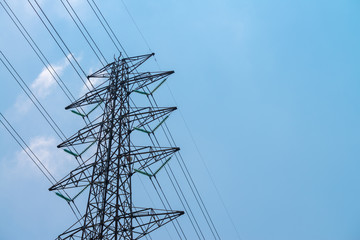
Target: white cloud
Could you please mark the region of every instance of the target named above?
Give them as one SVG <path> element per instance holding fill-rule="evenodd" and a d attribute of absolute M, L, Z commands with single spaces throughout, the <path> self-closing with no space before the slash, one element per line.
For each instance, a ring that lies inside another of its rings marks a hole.
<path fill-rule="evenodd" d="M 76 160 L 70 156 L 61 152 L 57 147 L 58 141 L 54 137 L 38 136 L 31 139 L 26 150 L 32 156 L 30 149 L 32 150 L 41 162 L 45 167 L 42 166 L 35 157 L 33 157 L 34 161 L 41 167 L 44 172 L 46 172 L 45 168 L 56 178 L 64 177 Z M 23 149 L 15 154 L 15 158 L 7 163 L 5 167 L 7 173 L 11 174 L 20 175 L 26 177 L 45 177 L 34 163 L 29 157 Z"/>
<path fill-rule="evenodd" d="M 32 104 L 32 103 L 28 98 L 26 95 L 23 94 L 18 96 L 16 101 L 15 104 L 15 109 L 20 113 L 25 113 L 31 108 Z"/>
<path fill-rule="evenodd" d="M 95 88 L 101 81 L 105 81 L 103 79 L 97 78 L 93 78 L 91 79 L 87 79 L 86 84 L 82 84 L 84 85 L 82 87 L 79 95 L 82 96 L 86 94 L 88 91 L 89 93 L 89 89 L 92 90 L 94 85 Z"/>
<path fill-rule="evenodd" d="M 61 75 L 63 71 L 69 64 L 68 60 L 64 59 L 63 63 L 55 65 L 52 65 L 52 69 L 49 65 L 48 68 L 43 68 L 42 72 L 41 72 L 31 85 L 31 88 L 35 95 L 40 98 L 44 98 L 50 94 L 56 82 L 52 75 L 56 76 L 55 72 L 59 75 Z"/>
<path fill-rule="evenodd" d="M 52 75 L 56 76 L 55 72 L 60 76 L 69 64 L 67 58 L 64 58 L 61 63 L 57 64 L 51 64 L 52 68 L 50 66 L 44 67 L 40 73 L 34 81 L 30 85 L 30 89 L 39 100 L 44 99 L 51 94 L 56 84 L 56 82 Z M 15 107 L 19 113 L 24 113 L 28 112 L 32 105 L 31 101 L 28 97 L 24 95 L 20 95 L 16 100 Z M 68 58 L 70 59 L 72 58 L 69 54 Z"/>

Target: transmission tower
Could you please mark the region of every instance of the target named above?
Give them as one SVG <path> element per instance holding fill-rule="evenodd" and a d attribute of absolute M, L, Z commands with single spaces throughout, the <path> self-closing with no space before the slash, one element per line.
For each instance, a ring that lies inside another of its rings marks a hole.
<path fill-rule="evenodd" d="M 134 174 L 142 174 L 152 177 L 165 165 L 179 148 L 172 147 L 139 146 L 133 145 L 132 136 L 134 131 L 138 131 L 151 134 L 167 119 L 169 115 L 176 107 L 163 108 L 159 107 L 136 107 L 131 98 L 132 94 L 138 94 L 151 95 L 174 71 L 154 72 L 138 72 L 137 68 L 155 54 L 149 54 L 126 58 L 120 57 L 101 69 L 90 75 L 87 79 L 100 78 L 102 83 L 65 108 L 85 118 L 96 108 L 100 106 L 103 113 L 65 141 L 58 145 L 58 147 L 80 159 L 83 153 L 93 146 L 96 146 L 96 153 L 88 160 L 84 162 L 48 190 L 57 191 L 75 188 L 80 188 L 79 194 L 88 188 L 89 192 L 87 205 L 85 214 L 73 225 L 56 239 L 82 239 L 93 240 L 97 239 L 116 240 L 128 240 L 139 239 L 185 213 L 183 211 L 161 210 L 151 208 L 135 207 L 133 203 L 133 194 L 132 181 Z M 89 113 L 84 114 L 77 110 L 88 105 L 95 105 Z M 78 194 L 71 199 L 57 192 L 55 193 L 70 203 L 76 198 Z M 79 153 L 74 149 L 81 146 L 83 150 Z M 149 91 L 150 86 L 153 90 Z"/>

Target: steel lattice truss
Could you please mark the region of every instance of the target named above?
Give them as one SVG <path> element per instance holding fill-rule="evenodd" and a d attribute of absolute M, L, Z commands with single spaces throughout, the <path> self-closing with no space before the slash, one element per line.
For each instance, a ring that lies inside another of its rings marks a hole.
<path fill-rule="evenodd" d="M 166 79 L 174 71 L 160 72 L 137 72 L 137 68 L 154 54 L 126 58 L 119 58 L 88 77 L 89 78 L 102 78 L 104 82 L 65 108 L 72 109 L 92 104 L 103 105 L 103 114 L 62 143 L 58 147 L 67 148 L 79 145 L 87 146 L 92 145 L 96 146 L 96 153 L 88 160 L 73 170 L 65 177 L 49 189 L 57 191 L 76 187 L 89 188 L 89 193 L 86 211 L 82 218 L 56 239 L 86 239 L 90 240 L 101 239 L 121 239 L 128 240 L 139 239 L 183 214 L 183 211 L 158 210 L 151 208 L 141 208 L 133 206 L 132 193 L 132 176 L 137 172 L 146 171 L 152 164 L 164 162 L 172 156 L 179 148 L 170 147 L 134 146 L 130 139 L 133 131 L 138 130 L 150 133 L 144 129 L 149 127 L 153 121 L 164 121 L 175 108 L 133 107 L 130 101 L 130 95 L 135 92 L 139 92 L 149 85 L 158 81 Z"/>

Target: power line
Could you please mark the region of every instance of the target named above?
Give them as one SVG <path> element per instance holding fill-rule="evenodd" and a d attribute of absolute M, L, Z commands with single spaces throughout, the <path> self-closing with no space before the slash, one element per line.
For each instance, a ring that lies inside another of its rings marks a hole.
<path fill-rule="evenodd" d="M 63 0 L 60 0 L 62 4 L 79 30 L 94 53 L 103 66 L 105 66 L 107 63 L 106 59 L 102 53 L 98 46 L 92 37 L 83 23 L 74 9 L 68 0 L 66 0 L 67 3 L 71 10 L 71 12 L 69 9 L 65 4 Z M 80 25 L 78 24 L 74 17 L 73 18 L 73 13 L 78 21 L 79 21 Z M 81 29 L 80 24 L 83 27 L 84 31 Z M 91 41 L 94 45 L 95 46 L 92 46 Z M 88 39 L 89 36 L 91 43 Z M 102 58 L 102 60 L 99 55 L 100 54 Z M 96 47 L 97 51 L 95 49 Z M 86 35 L 87 33 L 87 37 Z"/>
<path fill-rule="evenodd" d="M 44 54 L 23 25 L 16 15 L 12 9 L 5 0 L 3 0 L 6 5 L 8 9 L 8 11 L 5 7 L 0 1 L 0 3 L 3 8 L 21 34 L 23 36 L 44 66 L 48 71 L 52 77 L 56 82 L 59 86 L 63 92 L 70 101 L 71 102 L 75 100 L 75 98 L 71 92 L 52 65 L 48 60 Z M 79 112 L 81 112 L 86 113 L 80 108 Z"/>
<path fill-rule="evenodd" d="M 5 0 L 4 1 L 10 12 L 6 9 L 4 5 L 0 2 L 3 8 L 6 12 L 17 28 L 29 44 L 33 50 L 49 72 L 53 78 L 58 84 L 71 102 L 75 100 L 75 98 L 62 80 L 59 75 L 49 62 L 45 55 L 43 53 L 33 39 L 26 29 L 20 21 L 14 12 Z M 23 90 L 43 116 L 45 119 L 53 129 L 60 139 L 62 139 L 60 135 L 57 132 L 49 121 L 45 116 L 37 105 L 21 85 L 14 75 L 7 66 L 6 67 L 11 74 L 18 83 Z M 80 109 L 76 108 L 78 112 L 83 112 L 83 119 L 86 125 L 88 124 L 86 120 L 87 119 L 90 121 L 88 114 L 85 114 L 84 110 L 80 106 Z M 80 165 L 85 163 L 80 154 L 78 159 L 76 156 L 76 160 L 78 163 Z M 9 63 L 11 67 L 16 73 L 28 90 L 29 88 L 16 71 L 13 66 Z M 51 117 L 47 112 L 42 106 L 40 102 L 36 99 L 49 117 L 53 122 L 57 125 Z M 59 81 L 61 82 L 72 98 L 72 100 L 69 96 L 64 90 L 60 84 Z M 74 148 L 71 149 L 78 154 L 77 150 Z M 60 131 L 61 133 L 61 128 L 57 127 Z M 32 95 L 36 98 L 33 92 Z M 87 174 L 91 174 L 88 171 Z M 63 137 L 65 135 L 62 133 Z M 11 16 L 10 11 L 12 14 Z"/>
<path fill-rule="evenodd" d="M 116 39 L 116 41 L 127 57 L 129 57 L 124 48 L 108 23 L 106 19 L 99 8 L 98 7 L 94 0 L 92 0 L 92 1 L 94 5 L 93 7 L 89 0 L 87 0 L 88 3 L 91 8 L 103 27 L 109 37 L 121 55 L 121 52 L 119 48 L 115 42 Z M 111 32 L 113 36 L 109 33 L 109 31 Z M 98 13 L 97 13 L 95 9 L 97 9 Z M 109 30 L 105 27 L 107 26 L 109 29 Z M 103 21 L 101 20 L 102 17 Z M 104 20 L 105 24 L 103 22 Z M 113 38 L 114 36 L 115 40 Z M 101 15 L 101 18 L 100 17 Z"/>
<path fill-rule="evenodd" d="M 203 164 L 204 165 L 208 175 L 209 176 L 219 198 L 222 204 L 223 208 L 224 208 L 229 219 L 237 235 L 238 239 L 241 239 L 240 235 L 233 220 L 230 215 L 230 214 L 220 193 L 218 187 L 217 187 L 208 167 L 202 155 L 190 130 L 180 109 L 179 110 L 180 114 L 183 121 L 190 136 L 192 141 L 196 148 L 198 154 Z M 121 0 L 122 3 L 127 12 L 136 28 L 140 34 L 143 40 L 147 46 L 150 52 L 153 52 L 148 42 L 136 22 L 125 3 L 123 0 Z M 166 83 L 167 86 L 171 94 L 172 98 L 176 105 L 177 105 L 176 100 L 168 84 Z M 160 69 L 160 67 L 158 62 L 155 57 L 156 62 Z M 167 127 L 166 123 L 165 126 Z"/>
<path fill-rule="evenodd" d="M 169 164 L 165 168 L 166 173 L 174 189 L 184 208 L 185 209 L 189 209 L 190 214 L 187 214 L 188 217 L 199 239 L 201 239 L 200 236 L 200 235 L 203 237 L 201 238 L 205 239 L 201 229 L 199 226 L 197 219 L 194 217 L 193 212 L 187 200 L 184 195 L 183 191 L 178 183 L 178 181 L 175 176 Z M 150 139 L 153 145 L 156 146 L 160 146 L 159 142 L 156 137 L 155 135 L 150 135 Z M 168 167 L 170 170 L 171 176 L 169 173 L 167 169 Z M 176 186 L 177 186 L 181 195 L 179 194 L 177 189 Z M 172 178 L 174 178 L 174 182 L 173 182 Z M 184 205 L 184 201 L 185 203 L 187 205 Z M 199 236 L 198 230 L 200 233 L 200 234 Z M 174 184 L 175 181 L 176 185 Z M 152 139 L 153 137 L 154 139 L 154 140 Z M 154 142 L 155 140 L 156 144 Z M 193 220 L 191 219 L 192 217 L 193 219 Z M 193 222 L 194 220 L 195 224 Z"/>
<path fill-rule="evenodd" d="M 153 52 L 150 46 L 150 45 L 141 31 L 139 27 L 129 10 L 127 6 L 123 0 L 121 0 L 122 3 L 126 11 L 130 17 L 132 21 L 139 33 L 140 33 L 141 37 L 147 46 L 151 54 L 152 51 Z M 155 56 L 154 58 L 156 59 Z"/>
<path fill-rule="evenodd" d="M 89 42 L 86 36 L 84 35 L 86 34 L 82 34 L 84 38 L 85 38 L 87 42 Z M 102 17 L 104 17 L 101 12 L 100 13 Z M 73 10 L 76 15 L 76 12 L 73 8 Z M 112 29 L 110 28 L 111 32 L 113 33 Z M 96 6 L 99 11 L 101 10 Z M 78 26 L 79 31 L 81 31 L 81 30 Z M 99 48 L 99 50 L 101 54 L 101 50 Z M 106 22 L 108 26 L 110 27 L 108 24 L 107 22 Z M 104 24 L 103 25 L 102 23 L 103 27 L 105 27 Z M 71 4 L 69 4 L 70 6 L 71 8 Z M 98 19 L 101 21 L 99 17 Z M 175 191 L 176 189 L 174 185 Z M 69 10 L 68 13 L 70 14 Z M 118 38 L 117 41 L 119 41 Z M 195 221 L 196 221 L 196 220 L 194 217 Z M 80 18 L 79 20 L 81 21 Z M 193 224 L 192 221 L 191 223 Z M 104 20 L 106 21 L 106 19 Z M 115 45 L 115 42 L 114 43 Z M 175 179 L 175 176 L 174 177 Z"/>
<path fill-rule="evenodd" d="M 186 210 L 189 209 L 190 214 L 186 214 L 188 217 L 193 228 L 199 239 L 200 239 L 200 237 L 198 231 L 199 231 L 202 236 L 204 237 L 198 223 L 197 219 L 194 217 L 193 212 L 181 188 L 175 175 L 171 169 L 170 165 L 167 165 L 171 171 L 171 176 L 169 173 L 167 169 L 167 167 L 165 167 L 166 173 L 171 183 L 171 184 L 175 191 L 182 205 Z M 161 147 L 160 146 L 160 144 L 155 135 L 149 135 L 149 138 L 152 144 L 152 145 Z M 135 104 L 131 99 L 132 104 L 134 104 L 135 106 Z M 196 225 L 199 229 L 197 231 Z M 185 201 L 186 205 L 183 205 Z M 174 182 L 178 183 L 175 185 Z M 178 193 L 180 192 L 181 194 Z"/>
<path fill-rule="evenodd" d="M 190 181 L 189 179 L 183 168 L 181 168 L 184 176 L 192 192 L 194 197 L 200 208 L 201 212 L 202 212 L 207 224 L 210 229 L 213 236 L 216 240 L 215 232 L 219 239 L 221 239 L 217 232 L 216 228 L 215 228 L 214 224 L 209 224 L 213 222 L 203 201 L 202 200 L 200 193 L 199 193 L 195 184 L 192 180 L 191 176 L 188 171 L 188 173 L 190 177 Z M 161 127 L 168 141 L 171 146 L 175 145 L 176 146 L 173 138 L 170 131 L 167 133 L 164 129 L 162 125 Z M 158 106 L 154 97 L 151 93 L 150 95 L 147 95 L 149 102 L 153 108 L 154 106 L 158 107 Z M 182 159 L 180 152 L 176 152 L 175 156 L 180 165 L 181 165 L 177 156 L 179 155 Z M 172 137 L 171 138 L 173 141 L 173 143 L 170 140 L 168 134 Z M 150 91 L 146 85 L 146 88 L 149 93 Z M 184 161 L 182 161 L 185 167 L 187 168 Z M 156 139 L 155 135 L 152 136 Z M 171 168 L 171 165 L 167 167 Z M 205 213 L 203 209 L 203 207 L 205 209 Z M 164 124 L 166 127 L 166 122 Z M 209 223 L 208 217 L 210 219 Z M 152 99 L 154 103 L 151 101 Z M 214 232 L 213 230 L 212 228 L 214 228 Z M 193 190 L 195 189 L 196 191 Z M 200 199 L 201 201 L 198 200 Z"/>
<path fill-rule="evenodd" d="M 8 132 L 23 150 L 31 160 L 52 185 L 56 180 L 55 178 L 42 162 L 32 150 L 26 143 L 24 140 L 15 129 L 2 113 L 0 113 L 0 115 L 5 121 L 4 123 L 0 118 L 0 122 L 5 128 Z M 68 202 L 69 205 L 76 218 L 78 218 L 77 214 L 73 208 L 70 202 Z M 81 213 L 80 212 L 78 208 L 75 203 L 76 202 L 71 201 L 79 215 Z M 68 197 L 70 197 L 66 191 L 62 189 L 61 193 L 62 192 Z M 37 161 L 34 160 L 35 157 Z"/>
<path fill-rule="evenodd" d="M 39 15 L 39 17 L 40 17 L 40 16 Z M 55 31 L 56 31 L 56 30 L 55 29 Z M 85 36 L 84 35 L 84 37 L 85 37 Z M 59 47 L 60 47 L 60 46 L 59 45 Z"/>
<path fill-rule="evenodd" d="M 0 4 L 8 15 L 17 28 L 28 43 L 40 60 L 44 65 L 57 83 L 68 99 L 71 101 L 75 99 L 73 95 L 72 95 L 70 91 L 57 73 L 43 53 L 30 35 L 24 27 L 11 8 L 5 0 L 3 0 L 6 5 L 10 11 L 10 12 L 6 9 L 4 5 L 0 1 Z M 10 13 L 11 11 L 12 15 Z M 54 75 L 55 73 L 56 77 Z M 62 85 L 60 83 L 61 81 Z"/>
<path fill-rule="evenodd" d="M 212 220 L 211 219 L 210 215 L 209 215 L 206 207 L 203 203 L 202 199 L 196 188 L 196 190 L 200 199 L 201 199 L 201 203 L 199 206 L 200 206 L 201 211 L 203 211 L 201 207 L 202 204 L 203 207 L 206 211 L 207 215 L 210 220 L 212 224 L 210 225 L 205 214 L 204 216 L 214 236 L 214 233 L 212 229 L 213 227 L 215 231 L 219 239 L 221 239 L 220 238 L 214 225 Z M 97 7 L 98 10 L 101 14 L 105 20 L 108 26 L 112 33 L 114 33 L 104 17 L 99 8 Z M 188 180 L 186 175 L 184 172 L 184 175 L 188 182 L 190 187 L 192 189 L 191 185 Z M 107 30 L 106 31 L 113 42 L 115 45 L 115 43 Z M 153 100 L 155 103 L 156 105 L 156 101 L 151 94 L 151 96 Z M 195 198 L 198 202 L 197 198 L 199 197 L 196 197 L 195 192 L 193 192 Z M 144 36 L 141 32 L 139 28 L 138 29 L 143 37 Z M 151 104 L 152 106 L 152 104 L 148 95 L 148 98 Z M 131 17 L 132 18 L 134 23 L 136 24 L 135 20 Z M 196 187 L 193 182 L 192 180 L 192 182 L 195 188 Z M 102 22 L 103 27 L 105 28 L 104 24 Z M 148 44 L 149 49 L 151 50 L 150 46 Z M 101 22 L 100 18 L 97 19 Z M 89 4 L 90 4 L 89 0 L 87 0 Z M 165 130 L 164 132 L 166 134 L 167 134 Z M 128 13 L 130 13 L 128 10 L 127 8 Z M 92 6 L 93 12 L 94 10 Z M 214 238 L 216 239 L 215 235 Z M 115 36 L 116 38 L 116 35 L 114 34 Z M 118 40 L 117 37 L 116 39 Z M 124 5 L 124 2 L 123 3 Z"/>
<path fill-rule="evenodd" d="M 34 104 L 36 105 L 35 102 Z M 30 91 L 31 91 L 31 90 L 30 89 Z M 34 95 L 34 97 L 35 97 L 35 96 Z M 180 227 L 181 229 L 181 226 Z"/>
<path fill-rule="evenodd" d="M 32 8 L 43 24 L 60 49 L 75 71 L 79 77 L 86 87 L 90 90 L 89 86 L 86 83 L 80 73 L 81 71 L 84 77 L 86 77 L 86 73 L 85 72 L 80 65 L 75 57 L 66 44 L 53 25 L 41 7 L 36 0 L 33 0 L 47 21 L 50 26 L 51 27 L 48 26 L 43 18 L 35 8 L 35 7 L 31 2 L 30 0 L 28 0 L 28 1 Z M 72 58 L 74 60 L 79 69 L 79 71 L 76 67 L 71 60 Z M 90 85 L 94 88 L 94 87 L 91 82 L 92 81 L 89 81 Z M 59 40 L 63 44 L 63 48 L 59 42 Z M 54 31 L 54 33 L 50 30 L 50 27 Z M 68 52 L 67 54 L 64 49 L 64 47 Z M 60 40 L 56 39 L 55 34 L 59 39 Z M 71 56 L 71 59 L 70 58 L 69 56 Z"/>
<path fill-rule="evenodd" d="M 223 207 L 235 231 L 238 238 L 239 239 L 241 239 L 240 235 L 234 222 L 223 199 L 217 186 L 203 157 L 190 130 L 182 113 L 180 109 L 179 111 L 181 116 L 188 132 L 190 134 L 192 141 L 195 146 L 199 156 L 202 161 L 203 165 L 204 165 L 207 172 L 215 189 Z M 167 85 L 170 92 L 175 103 L 176 105 L 176 101 L 169 86 Z M 165 123 L 165 126 L 169 132 L 169 130 L 168 127 Z M 184 162 L 184 161 L 181 155 L 182 162 Z"/>
<path fill-rule="evenodd" d="M 94 1 L 93 1 L 95 5 L 97 10 L 98 10 L 100 14 L 103 18 L 106 23 L 106 24 L 110 30 L 113 34 L 117 41 L 120 45 L 122 47 L 122 46 L 120 42 L 114 33 L 114 32 L 106 20 L 100 9 L 98 7 Z M 111 36 L 109 32 L 106 28 L 104 23 L 102 23 L 102 21 L 99 17 L 95 10 L 90 3 L 89 0 L 87 2 L 91 7 L 98 18 L 98 19 L 101 23 L 101 24 L 104 28 L 110 38 L 115 45 L 117 45 L 116 44 Z M 127 57 L 128 55 L 125 50 L 125 49 L 122 48 L 124 51 L 126 55 Z M 197 231 L 193 224 L 193 226 L 197 234 Z M 176 191 L 176 188 L 174 184 L 173 186 Z M 173 175 L 174 179 L 176 179 L 175 175 Z M 170 175 L 168 175 L 169 177 L 170 179 Z M 195 221 L 196 221 L 195 217 L 194 220 Z"/>
<path fill-rule="evenodd" d="M 57 181 L 56 180 L 52 174 L 49 171 L 36 156 L 33 152 L 20 136 L 17 133 L 10 123 L 7 120 L 1 112 L 0 115 L 11 128 L 20 140 L 19 141 L 7 126 L 6 126 L 4 122 L 0 119 L 0 121 L 5 128 L 8 132 L 23 150 L 28 156 L 36 166 L 47 179 L 51 184 L 55 184 L 53 183 Z M 38 163 L 34 160 L 33 156 L 35 156 L 38 162 Z M 28 151 L 30 151 L 33 155 L 32 157 Z M 21 144 L 23 144 L 28 148 L 26 148 Z M 44 168 L 45 170 L 41 169 Z M 21 139 L 22 143 L 20 141 Z"/>
<path fill-rule="evenodd" d="M 44 12 L 42 10 L 38 4 L 37 4 L 45 16 L 48 20 L 49 22 L 49 20 L 46 16 Z M 93 1 L 97 9 L 100 11 L 98 8 L 95 2 Z M 55 30 L 56 34 L 57 32 L 51 23 L 50 23 L 53 28 Z M 107 22 L 106 22 L 110 29 L 111 29 L 111 32 L 112 30 Z M 103 18 L 105 17 L 101 14 L 101 15 Z M 58 36 L 61 38 L 59 34 Z M 115 37 L 116 37 L 116 36 L 114 33 Z M 36 0 L 35 2 L 37 3 Z M 31 4 L 30 1 L 29 3 Z M 39 14 L 38 16 L 40 17 Z M 126 53 L 125 50 L 124 52 Z M 81 69 L 80 65 L 79 66 Z M 90 3 L 89 2 L 89 4 L 90 4 Z M 34 8 L 34 10 L 35 10 L 35 9 Z M 102 12 L 100 12 L 100 13 L 101 13 Z M 105 20 L 106 21 L 106 18 Z M 44 23 L 44 22 L 43 21 L 43 23 Z M 112 32 L 112 33 L 113 33 L 114 32 Z M 91 35 L 90 36 L 91 38 Z M 85 37 L 85 36 L 84 35 L 84 37 Z M 118 42 L 118 39 L 117 40 Z M 148 45 L 148 44 L 147 43 L 147 45 Z M 59 45 L 59 47 L 60 47 L 60 46 Z M 150 50 L 150 47 L 149 48 Z M 68 60 L 69 60 L 69 59 L 68 58 Z M 155 101 L 155 100 L 154 99 L 154 101 Z M 185 176 L 186 176 L 186 175 L 185 174 Z M 201 201 L 202 201 L 202 200 L 201 199 Z M 201 208 L 201 207 L 200 206 L 200 208 Z M 205 217 L 205 219 L 206 219 L 206 218 Z"/>
<path fill-rule="evenodd" d="M 38 99 L 19 74 L 14 67 L 9 61 L 4 54 L 0 51 L 0 60 L 6 68 L 13 78 L 18 84 L 23 91 L 28 97 L 40 113 L 42 116 L 50 126 L 58 137 L 63 141 L 66 137 L 65 135 L 59 126 L 51 116 L 49 113 Z M 77 150 L 73 147 L 72 150 L 78 154 Z M 80 166 L 81 164 L 78 158 L 77 157 L 76 160 L 77 161 Z M 80 159 L 84 165 L 84 161 L 80 155 Z M 4 57 L 5 61 L 3 59 Z"/>
<path fill-rule="evenodd" d="M 29 98 L 45 119 L 60 139 L 63 139 L 62 136 L 65 137 L 65 135 L 57 124 L 40 102 L 38 99 L 24 81 L 5 56 L 0 50 L 0 55 L 1 53 L 2 57 L 0 57 L 0 60 L 9 72 L 13 77 L 14 79 L 19 85 L 24 92 Z M 3 59 L 4 57 L 5 61 Z M 20 82 L 21 80 L 22 84 Z M 24 84 L 25 88 L 23 86 Z M 43 112 L 44 110 L 45 114 Z"/>
<path fill-rule="evenodd" d="M 75 98 L 69 89 L 59 75 L 52 65 L 48 60 L 44 54 L 28 32 L 14 12 L 5 0 L 3 0 L 10 12 L 6 9 L 4 5 L 0 2 L 1 5 L 8 15 L 17 28 L 28 43 L 50 74 L 53 78 L 58 84 L 64 93 L 71 102 L 75 101 Z M 90 121 L 89 117 L 82 108 L 78 108 L 80 109 L 75 109 L 79 112 L 82 112 L 85 117 L 83 119 L 87 125 L 86 119 Z M 73 67 L 76 72 L 76 70 L 74 66 L 67 55 L 64 53 L 63 49 L 59 46 L 63 52 L 69 62 Z M 86 83 L 80 77 L 84 84 L 89 89 Z M 75 61 L 79 64 L 76 59 L 77 58 L 72 57 Z M 89 81 L 90 85 L 93 87 L 91 81 Z M 61 86 L 59 82 L 63 83 Z M 67 47 L 65 43 L 63 44 Z M 97 46 L 95 42 L 96 48 Z"/>
<path fill-rule="evenodd" d="M 210 220 L 212 224 L 212 228 L 209 224 L 209 226 L 212 232 L 213 231 L 212 229 L 213 227 L 215 231 L 219 239 L 220 239 L 220 237 L 213 223 L 205 205 L 204 204 L 202 199 L 193 181 L 192 182 L 193 184 L 196 189 L 196 191 L 198 194 L 201 201 L 203 207 L 206 211 L 207 215 Z M 143 39 L 146 43 L 150 51 L 151 51 L 151 47 L 150 46 L 146 40 L 140 29 L 136 23 L 129 10 L 126 6 L 123 0 L 122 1 L 122 2 L 136 27 L 140 33 Z M 112 33 L 114 33 L 108 23 L 107 25 L 111 30 Z M 156 101 L 152 95 L 151 96 L 157 106 Z M 203 211 L 200 204 L 199 205 L 202 212 Z M 197 198 L 194 192 L 193 192 L 196 199 L 197 201 Z M 184 175 L 186 178 L 187 179 L 185 172 L 184 171 Z M 101 13 L 100 9 L 98 8 L 97 8 L 100 13 Z M 206 217 L 205 216 L 206 221 L 208 221 Z M 159 67 L 160 68 L 159 64 L 157 63 Z M 215 239 L 217 238 L 214 235 Z M 190 184 L 189 182 L 189 186 L 191 186 Z M 164 133 L 166 134 L 165 130 Z M 171 134 L 170 131 L 169 134 Z M 103 16 L 102 13 L 101 15 Z M 116 36 L 115 33 L 114 35 Z M 151 103 L 150 99 L 149 100 Z M 180 154 L 179 152 L 178 154 Z M 166 123 L 165 124 L 166 126 Z M 192 187 L 191 188 L 192 190 Z"/>
<path fill-rule="evenodd" d="M 168 204 L 170 207 L 170 204 L 161 186 L 156 177 L 154 177 L 155 181 L 156 181 L 158 186 L 159 186 L 160 191 L 162 194 L 165 200 Z M 185 239 L 187 239 L 187 238 L 181 226 L 177 220 L 176 218 L 175 221 L 180 229 L 181 232 Z M 152 179 L 151 180 L 152 182 Z"/>
<path fill-rule="evenodd" d="M 142 59 L 148 60 L 147 54 L 129 59 L 119 58 L 108 66 L 89 76 L 89 78 L 96 77 L 107 78 L 107 87 L 98 87 L 91 91 L 82 98 L 68 106 L 67 109 L 79 106 L 104 102 L 105 108 L 100 120 L 90 126 L 97 128 L 95 134 L 85 130 L 80 130 L 75 136 L 68 139 L 58 146 L 65 147 L 77 145 L 93 141 L 97 142 L 97 149 L 93 163 L 86 166 L 92 168 L 93 176 L 83 178 L 82 172 L 89 168 L 77 168 L 65 178 L 50 188 L 50 190 L 66 189 L 86 185 L 90 187 L 87 207 L 83 223 L 77 223 L 58 237 L 64 239 L 72 238 L 81 234 L 83 238 L 108 238 L 120 236 L 131 239 L 137 239 L 168 223 L 184 214 L 184 211 L 164 210 L 158 210 L 151 208 L 132 208 L 132 185 L 131 180 L 133 175 L 136 171 L 135 167 L 141 169 L 147 168 L 161 160 L 173 155 L 180 148 L 158 148 L 154 150 L 152 146 L 146 147 L 131 147 L 130 135 L 133 131 L 135 126 L 141 126 L 146 125 L 165 115 L 169 114 L 175 108 L 164 108 L 152 109 L 148 107 L 137 110 L 130 103 L 130 89 L 138 80 L 134 83 L 132 74 L 126 61 L 133 61 L 135 67 L 139 66 Z M 152 75 L 146 75 L 138 81 L 146 83 L 153 81 Z M 138 218 L 145 218 L 146 224 L 140 224 Z M 170 205 L 160 186 L 159 186 L 167 205 Z M 186 238 L 182 226 L 178 224 L 181 233 Z M 166 77 L 168 73 L 163 71 L 162 76 Z M 96 92 L 97 99 L 92 98 Z M 111 69 L 111 75 L 107 74 Z"/>
<path fill-rule="evenodd" d="M 63 4 L 66 9 L 68 13 L 72 18 L 74 22 L 78 27 L 78 29 L 82 34 L 82 35 L 88 43 L 90 46 L 89 40 L 88 40 L 86 35 L 84 34 L 83 33 L 79 26 L 76 22 L 72 15 L 68 9 L 65 5 L 64 3 Z M 77 16 L 76 11 L 72 8 L 71 4 L 67 1 L 73 12 L 76 16 Z M 89 36 L 95 45 L 97 46 L 90 34 L 89 35 Z M 103 55 L 100 49 L 98 48 L 99 51 L 102 56 L 104 56 Z M 177 219 L 175 220 L 180 228 L 182 228 L 181 227 L 177 221 Z M 91 47 L 95 54 L 98 56 L 93 48 Z M 103 64 L 100 58 L 98 57 L 99 61 Z M 77 17 L 79 21 L 81 22 L 80 18 Z M 82 25 L 86 30 L 86 28 L 82 23 Z M 185 233 L 181 230 L 183 234 Z M 101 16 L 103 17 L 102 13 Z M 161 197 L 160 194 L 159 197 Z M 177 227 L 175 226 L 174 226 L 175 228 Z M 61 1 L 63 2 L 62 0 Z M 88 31 L 87 32 L 88 34 Z"/>

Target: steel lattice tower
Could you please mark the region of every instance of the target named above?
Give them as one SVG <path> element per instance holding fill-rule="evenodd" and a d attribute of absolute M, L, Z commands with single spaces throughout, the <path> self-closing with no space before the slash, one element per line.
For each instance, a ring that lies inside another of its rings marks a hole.
<path fill-rule="evenodd" d="M 92 74 L 87 78 L 102 78 L 101 84 L 65 108 L 85 117 L 87 116 L 74 110 L 88 105 L 102 106 L 103 111 L 101 115 L 58 146 L 78 158 L 84 152 L 92 146 L 96 146 L 96 152 L 90 160 L 83 163 L 49 189 L 58 191 L 78 187 L 82 189 L 89 188 L 89 193 L 86 211 L 82 218 L 56 239 L 82 239 L 93 240 L 97 239 L 126 240 L 139 239 L 183 214 L 183 211 L 161 210 L 150 208 L 142 208 L 133 206 L 132 185 L 132 178 L 135 173 L 141 173 L 149 175 L 155 171 L 150 167 L 160 164 L 162 168 L 179 148 L 170 147 L 134 146 L 131 140 L 132 132 L 136 130 L 152 134 L 157 127 L 166 120 L 169 115 L 176 107 L 165 108 L 155 107 L 135 107 L 131 99 L 131 93 L 151 95 L 143 90 L 148 86 L 159 81 L 154 91 L 160 86 L 173 71 L 159 72 L 138 72 L 137 68 L 154 54 L 149 54 L 126 58 L 119 57 L 113 62 Z M 85 149 L 80 153 L 68 150 L 81 145 Z M 57 192 L 59 196 L 65 198 L 69 203 L 75 199 L 67 198 Z M 154 122 L 158 124 L 152 132 L 150 127 Z"/>

